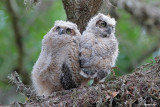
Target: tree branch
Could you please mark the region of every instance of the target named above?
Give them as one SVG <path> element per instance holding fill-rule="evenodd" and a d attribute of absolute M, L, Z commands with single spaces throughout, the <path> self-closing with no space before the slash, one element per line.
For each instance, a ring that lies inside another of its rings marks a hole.
<path fill-rule="evenodd" d="M 15 72 L 11 72 L 13 73 L 7 77 L 9 78 L 11 82 L 14 82 L 17 86 L 18 91 L 25 95 L 25 96 L 30 97 L 35 96 L 35 92 L 32 92 L 31 88 L 27 88 L 22 82 L 20 79 L 20 78 L 16 71 L 13 71 Z"/>
<path fill-rule="evenodd" d="M 158 29 L 160 29 L 160 8 L 147 4 L 144 3 L 137 0 L 110 0 L 110 1 L 113 5 L 123 9 L 135 17 L 136 21 L 137 21 L 141 24 L 147 27 L 148 28 L 153 27 L 151 26 L 155 26 Z"/>
<path fill-rule="evenodd" d="M 132 74 L 123 76 L 109 81 L 102 84 L 97 84 L 99 85 L 89 87 L 85 87 L 77 89 L 55 92 L 50 96 L 46 98 L 40 98 L 42 99 L 38 101 L 36 100 L 32 100 L 32 102 L 28 102 L 24 104 L 21 104 L 22 107 L 23 106 L 42 106 L 63 107 L 61 106 L 69 107 L 73 106 L 80 107 L 99 106 L 98 107 L 104 106 L 119 107 L 119 106 L 128 107 L 132 106 L 136 107 L 140 106 L 144 106 L 148 104 L 151 106 L 156 106 L 160 105 L 160 86 L 159 82 L 160 72 L 160 57 L 156 57 L 156 63 L 152 63 L 144 65 L 136 69 L 136 72 Z M 21 103 L 16 103 L 12 106 L 16 106 Z"/>
<path fill-rule="evenodd" d="M 22 40 L 22 36 L 23 38 L 21 31 L 22 31 L 19 26 L 18 21 L 19 23 L 19 19 L 14 10 L 12 7 L 11 2 L 11 0 L 6 0 L 6 6 L 10 15 L 10 16 L 12 20 L 12 26 L 15 38 L 16 46 L 17 44 L 18 54 L 19 54 L 18 57 L 18 68 L 17 66 L 16 70 L 18 73 L 23 75 L 24 77 L 25 75 L 25 79 L 23 76 L 23 82 L 27 84 L 29 83 L 28 77 L 29 77 L 28 73 L 25 72 L 23 66 L 24 51 L 23 43 Z"/>

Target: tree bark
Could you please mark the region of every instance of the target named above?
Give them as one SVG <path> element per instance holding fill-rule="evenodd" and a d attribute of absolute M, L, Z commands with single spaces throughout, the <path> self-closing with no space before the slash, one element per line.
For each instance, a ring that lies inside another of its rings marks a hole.
<path fill-rule="evenodd" d="M 66 12 L 67 16 L 67 20 L 71 21 L 72 22 L 76 23 L 81 33 L 84 31 L 87 24 L 91 17 L 93 17 L 97 12 L 100 8 L 103 1 L 104 0 L 62 0 L 63 2 L 64 8 Z"/>

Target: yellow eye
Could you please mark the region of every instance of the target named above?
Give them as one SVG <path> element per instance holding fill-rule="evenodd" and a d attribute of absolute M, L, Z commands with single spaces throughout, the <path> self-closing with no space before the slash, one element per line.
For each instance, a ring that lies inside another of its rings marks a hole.
<path fill-rule="evenodd" d="M 60 28 L 59 25 L 56 29 L 56 31 L 59 31 Z"/>
<path fill-rule="evenodd" d="M 73 31 L 69 28 L 67 28 L 66 31 L 67 34 L 71 34 L 72 32 Z"/>
<path fill-rule="evenodd" d="M 106 25 L 106 22 L 102 22 L 104 23 L 100 23 L 101 28 L 102 27 L 106 27 L 107 23 Z"/>

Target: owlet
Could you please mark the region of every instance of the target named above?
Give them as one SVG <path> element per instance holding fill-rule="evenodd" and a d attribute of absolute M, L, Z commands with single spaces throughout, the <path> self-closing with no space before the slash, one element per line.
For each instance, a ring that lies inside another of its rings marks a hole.
<path fill-rule="evenodd" d="M 56 21 L 54 26 L 44 37 L 42 41 L 42 47 L 40 55 L 38 59 L 33 68 L 32 75 L 32 79 L 33 85 L 38 95 L 50 95 L 52 92 L 67 89 L 75 88 L 79 86 L 81 82 L 80 76 L 79 56 L 79 42 L 77 38 L 77 37 L 81 36 L 81 35 L 77 27 L 77 25 L 71 22 L 60 21 Z"/>
<path fill-rule="evenodd" d="M 80 63 L 82 70 L 80 73 L 83 77 L 90 79 L 94 79 L 95 84 L 96 83 L 100 82 L 104 82 L 106 76 L 111 73 L 111 68 L 116 65 L 115 64 L 117 59 L 118 53 L 118 42 L 115 36 L 115 27 L 116 23 L 115 19 L 100 13 L 99 14 L 92 18 L 89 22 L 87 26 L 85 31 L 83 33 L 80 40 Z"/>

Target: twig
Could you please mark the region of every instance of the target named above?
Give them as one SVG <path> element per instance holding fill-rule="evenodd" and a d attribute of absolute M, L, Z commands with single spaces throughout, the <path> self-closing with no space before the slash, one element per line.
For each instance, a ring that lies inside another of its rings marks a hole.
<path fill-rule="evenodd" d="M 35 97 L 36 96 L 34 91 L 31 90 L 31 88 L 27 88 L 22 82 L 20 79 L 20 78 L 16 71 L 15 71 L 11 73 L 12 74 L 7 77 L 9 78 L 11 82 L 14 82 L 17 86 L 17 90 L 29 98 L 31 97 Z"/>

